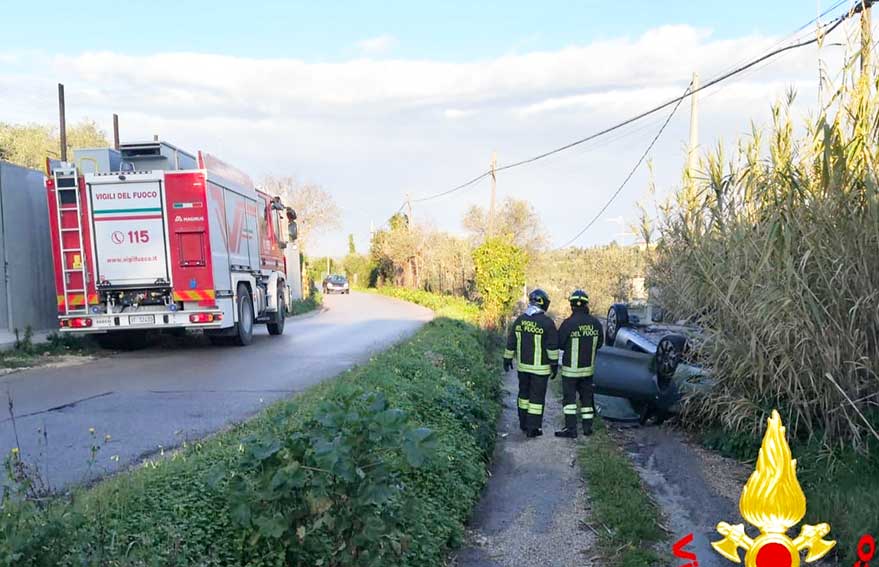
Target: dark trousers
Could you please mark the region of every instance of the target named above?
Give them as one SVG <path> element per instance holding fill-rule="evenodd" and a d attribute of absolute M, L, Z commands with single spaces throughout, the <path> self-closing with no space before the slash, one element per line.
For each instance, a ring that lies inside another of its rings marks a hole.
<path fill-rule="evenodd" d="M 548 377 L 525 372 L 518 372 L 519 383 L 518 402 L 518 411 L 520 428 L 524 430 L 541 429 L 548 381 Z"/>
<path fill-rule="evenodd" d="M 562 376 L 563 410 L 565 418 L 565 428 L 576 430 L 577 426 L 577 398 L 579 393 L 580 403 L 580 413 L 582 417 L 584 427 L 591 427 L 591 423 L 594 416 L 594 401 L 593 397 L 594 389 L 593 377 L 568 377 Z"/>

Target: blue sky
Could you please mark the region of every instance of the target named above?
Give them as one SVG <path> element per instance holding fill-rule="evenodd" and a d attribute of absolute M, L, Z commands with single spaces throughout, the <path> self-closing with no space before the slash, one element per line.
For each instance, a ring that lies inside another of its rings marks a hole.
<path fill-rule="evenodd" d="M 80 5 L 0 0 L 0 122 L 56 122 L 55 83 L 66 85 L 69 120 L 92 118 L 109 131 L 111 113 L 120 113 L 123 142 L 157 135 L 188 149 L 211 151 L 259 179 L 266 175 L 289 176 L 327 188 L 343 210 L 343 227 L 315 241 L 311 254 L 344 254 L 349 231 L 362 251 L 367 246 L 370 222 L 379 225 L 399 207 L 406 193 L 416 196 L 442 191 L 484 171 L 494 150 L 503 165 L 587 135 L 681 93 L 695 70 L 706 79 L 767 50 L 836 1 L 670 1 L 416 2 L 291 2 L 95 1 Z M 665 116 L 656 116 L 602 140 L 498 177 L 498 195 L 532 200 L 555 246 L 566 242 L 602 206 L 644 150 Z M 704 94 L 700 104 L 700 151 L 732 143 L 755 123 L 766 124 L 771 104 L 793 87 L 798 90 L 797 116 L 805 115 L 817 105 L 817 50 L 802 48 Z M 642 168 L 597 224 L 576 243 L 582 245 L 634 240 L 627 227 L 635 219 L 635 202 L 649 198 L 647 168 Z M 688 124 L 688 106 L 684 104 L 651 154 L 660 200 L 680 181 Z M 488 186 L 483 182 L 450 197 L 415 206 L 416 221 L 457 233 L 467 206 L 488 203 Z M 835 70 L 840 48 L 825 48 L 819 55 Z M 849 28 L 841 27 L 833 41 L 843 41 Z"/>
<path fill-rule="evenodd" d="M 38 47 L 51 51 L 117 50 L 137 55 L 163 51 L 189 51 L 258 57 L 294 57 L 317 61 L 341 60 L 357 54 L 356 42 L 388 34 L 398 40 L 396 51 L 400 56 L 461 61 L 529 50 L 555 49 L 589 40 L 639 34 L 658 25 L 683 23 L 712 29 L 718 39 L 754 34 L 770 35 L 789 32 L 817 15 L 817 3 L 810 0 L 703 0 L 631 0 L 625 3 L 602 0 L 558 1 L 415 1 L 411 0 L 308 2 L 278 1 L 265 2 L 169 0 L 88 1 L 87 5 L 67 2 L 27 2 L 2 0 L 2 16 L 8 22 L 26 22 L 30 25 L 3 25 L 0 45 Z"/>

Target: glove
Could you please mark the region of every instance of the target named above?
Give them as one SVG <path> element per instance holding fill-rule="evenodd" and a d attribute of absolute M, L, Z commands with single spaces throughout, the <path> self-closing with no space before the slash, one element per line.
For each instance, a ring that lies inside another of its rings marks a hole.
<path fill-rule="evenodd" d="M 551 365 L 551 370 L 550 379 L 555 379 L 557 375 L 558 369 L 558 365 Z"/>
<path fill-rule="evenodd" d="M 503 362 L 503 367 L 505 372 L 507 372 L 511 370 L 513 365 L 513 363 L 512 359 L 507 359 L 505 358 Z"/>

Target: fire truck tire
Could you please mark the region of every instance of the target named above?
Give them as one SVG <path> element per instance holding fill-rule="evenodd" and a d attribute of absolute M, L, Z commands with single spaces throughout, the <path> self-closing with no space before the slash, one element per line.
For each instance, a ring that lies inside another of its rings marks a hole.
<path fill-rule="evenodd" d="M 279 284 L 278 291 L 278 310 L 273 315 L 272 319 L 267 324 L 267 328 L 270 335 L 282 335 L 284 331 L 287 314 L 285 295 L 285 286 Z"/>
<path fill-rule="evenodd" d="M 253 337 L 254 315 L 253 304 L 250 292 L 245 285 L 239 284 L 237 291 L 237 296 L 238 322 L 235 327 L 236 331 L 233 337 L 233 343 L 239 346 L 246 346 L 252 343 Z"/>

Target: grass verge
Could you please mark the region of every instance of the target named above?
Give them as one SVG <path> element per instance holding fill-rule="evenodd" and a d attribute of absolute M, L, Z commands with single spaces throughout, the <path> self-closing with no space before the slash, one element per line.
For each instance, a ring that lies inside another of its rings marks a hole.
<path fill-rule="evenodd" d="M 56 333 L 50 334 L 45 342 L 34 343 L 32 330 L 28 328 L 23 333 L 19 334 L 13 347 L 7 350 L 0 350 L 0 368 L 19 368 L 37 366 L 51 362 L 58 356 L 67 355 L 88 355 L 97 351 L 97 345 L 87 337 L 64 335 Z"/>
<path fill-rule="evenodd" d="M 441 317 L 429 323 L 410 340 L 372 358 L 369 362 L 312 388 L 295 398 L 274 404 L 249 421 L 157 461 L 48 503 L 27 498 L 28 479 L 17 477 L 18 485 L 7 487 L 0 511 L 0 564 L 23 566 L 38 565 L 386 565 L 419 566 L 442 565 L 446 551 L 460 542 L 465 523 L 487 477 L 486 464 L 494 445 L 500 382 L 496 339 L 464 320 Z M 405 459 L 388 449 L 388 457 L 362 466 L 351 460 L 353 454 L 375 457 L 387 449 L 388 429 L 406 429 L 401 446 Z M 427 428 L 433 437 L 429 454 L 424 455 L 412 448 Z M 377 394 L 386 400 L 388 410 L 372 410 Z M 15 459 L 7 459 L 7 473 L 16 476 Z M 351 514 L 355 502 L 369 513 Z M 325 438 L 327 429 L 340 432 L 331 439 Z M 374 476 L 390 482 L 370 482 Z"/>
<path fill-rule="evenodd" d="M 601 419 L 597 417 L 593 435 L 580 442 L 578 449 L 578 461 L 587 483 L 592 512 L 591 520 L 598 537 L 599 548 L 603 558 L 602 565 L 621 567 L 651 567 L 663 563 L 663 557 L 654 550 L 657 544 L 665 539 L 660 527 L 660 512 L 630 461 L 610 437 Z"/>
<path fill-rule="evenodd" d="M 844 565 L 851 565 L 858 561 L 856 546 L 862 535 L 879 536 L 879 443 L 873 443 L 867 455 L 861 455 L 850 449 L 837 449 L 832 452 L 816 443 L 807 443 L 790 440 L 792 455 L 797 461 L 797 476 L 807 500 L 807 512 L 802 522 L 809 524 L 827 522 L 832 526 L 828 539 L 837 539 L 837 545 L 831 553 Z M 762 439 L 753 438 L 744 433 L 732 432 L 713 427 L 700 436 L 704 445 L 728 457 L 751 463 L 755 462 Z"/>
<path fill-rule="evenodd" d="M 463 298 L 455 296 L 434 294 L 425 291 L 406 288 L 385 286 L 387 287 L 369 288 L 361 290 L 367 292 L 388 296 L 418 304 L 428 308 L 436 312 L 438 316 L 443 316 L 475 323 L 479 318 L 480 312 L 479 307 Z"/>
<path fill-rule="evenodd" d="M 292 316 L 301 315 L 318 309 L 322 306 L 323 300 L 323 294 L 319 291 L 313 291 L 307 298 L 294 300 L 288 310 L 288 316 Z"/>

